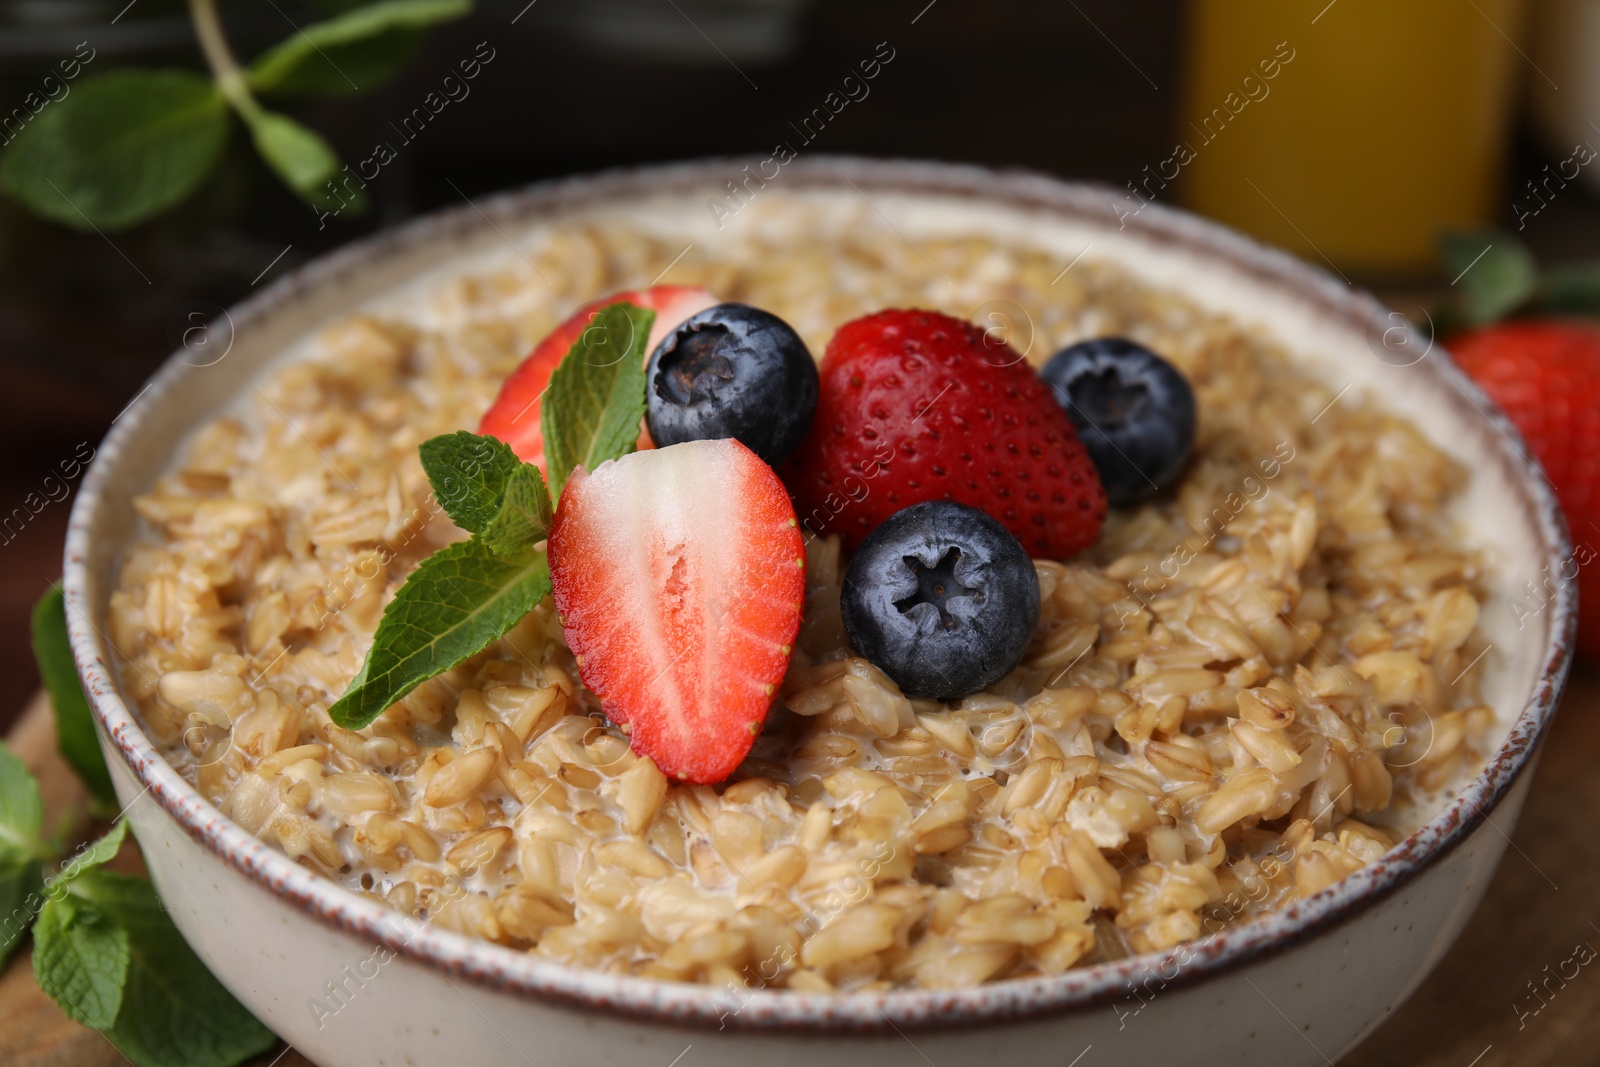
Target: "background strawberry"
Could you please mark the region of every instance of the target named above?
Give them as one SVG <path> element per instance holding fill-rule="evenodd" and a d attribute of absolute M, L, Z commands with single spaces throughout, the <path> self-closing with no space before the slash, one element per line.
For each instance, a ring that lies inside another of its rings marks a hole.
<path fill-rule="evenodd" d="M 1066 415 L 1023 356 L 969 323 L 936 312 L 888 309 L 843 325 L 830 341 L 821 368 L 821 393 L 811 432 L 781 472 L 795 497 L 801 522 L 819 534 L 838 533 L 849 551 L 886 518 L 910 504 L 947 498 L 981 509 L 1003 524 L 1034 557 L 1065 558 L 1093 544 L 1105 519 L 1108 502 L 1095 469 Z"/>
<path fill-rule="evenodd" d="M 1445 342 L 1456 361 L 1511 418 L 1546 471 L 1566 515 L 1576 550 L 1581 614 L 1578 642 L 1582 655 L 1600 658 L 1600 525 L 1600 330 L 1588 323 L 1567 320 L 1509 321 L 1453 335 Z"/>

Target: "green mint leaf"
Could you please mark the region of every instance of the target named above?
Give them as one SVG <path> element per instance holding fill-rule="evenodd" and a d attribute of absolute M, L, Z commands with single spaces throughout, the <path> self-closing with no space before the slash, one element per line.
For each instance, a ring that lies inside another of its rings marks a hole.
<path fill-rule="evenodd" d="M 33 966 L 39 987 L 70 1017 L 81 1024 L 102 1031 L 113 1025 L 121 1008 L 129 961 L 128 933 L 93 906 L 83 907 L 74 896 L 65 895 L 46 901 L 34 926 Z"/>
<path fill-rule="evenodd" d="M 186 199 L 214 167 L 228 136 L 227 104 L 209 78 L 188 71 L 126 69 L 83 80 L 68 96 L 43 111 L 18 134 L 0 161 L 0 188 L 38 215 L 77 229 L 120 230 L 144 221 Z"/>
<path fill-rule="evenodd" d="M 422 443 L 419 449 L 422 465 L 430 480 L 436 499 L 456 524 L 474 534 L 495 553 L 504 555 L 522 552 L 548 536 L 552 515 L 551 502 L 538 468 L 519 460 L 509 446 L 498 439 L 462 432 L 438 436 Z"/>
<path fill-rule="evenodd" d="M 252 91 L 284 95 L 331 95 L 350 94 L 372 88 L 397 73 L 413 55 L 428 26 L 463 17 L 473 9 L 470 0 L 389 0 L 360 7 L 319 23 L 310 24 L 253 60 L 246 73 Z"/>
<path fill-rule="evenodd" d="M 46 884 L 35 928 L 33 962 L 38 985 L 74 1020 L 101 1031 L 113 1025 L 120 1008 L 129 953 L 126 933 L 99 910 L 76 895 L 72 889 L 80 879 L 89 877 L 120 850 L 127 833 L 127 823 L 118 821 L 106 835 L 81 850 Z"/>
<path fill-rule="evenodd" d="M 31 851 L 37 850 L 43 818 L 43 805 L 37 784 L 23 761 L 4 746 L 0 744 L 0 845 L 11 845 Z"/>
<path fill-rule="evenodd" d="M 644 355 L 655 312 L 619 302 L 598 311 L 552 375 L 540 408 L 551 492 L 558 495 L 572 470 L 580 466 L 591 471 L 602 462 L 628 454 L 635 447 L 646 402 Z"/>
<path fill-rule="evenodd" d="M 458 526 L 473 533 L 479 533 L 498 512 L 507 481 L 520 462 L 508 446 L 494 438 L 462 431 L 433 437 L 419 445 L 419 457 L 437 501 Z"/>
<path fill-rule="evenodd" d="M 1539 302 L 1541 310 L 1550 313 L 1585 315 L 1600 313 L 1600 262 L 1566 264 L 1549 268 L 1544 275 Z"/>
<path fill-rule="evenodd" d="M 190 948 L 168 916 L 149 881 L 96 869 L 76 884 L 74 894 L 125 931 L 128 953 L 125 984 L 115 1022 L 105 1033 L 113 1044 L 140 1067 L 230 1067 L 274 1047 L 278 1039 L 227 991 Z"/>
<path fill-rule="evenodd" d="M 127 833 L 127 821 L 119 821 L 102 837 L 83 847 L 68 860 L 50 880 L 46 888 L 52 893 L 57 893 L 80 876 L 101 866 L 115 857 L 124 843 Z"/>
<path fill-rule="evenodd" d="M 345 693 L 328 710 L 336 725 L 359 730 L 422 683 L 484 649 L 530 612 L 551 590 L 545 553 L 533 551 L 502 557 L 475 539 L 451 545 L 422 561 L 386 607 L 360 672 Z"/>
<path fill-rule="evenodd" d="M 230 1067 L 275 1045 L 277 1039 L 212 976 L 176 930 L 148 881 L 105 870 L 101 866 L 117 854 L 126 836 L 127 824 L 119 821 L 106 836 L 79 852 L 43 890 L 44 903 L 35 928 L 34 968 L 39 985 L 71 1018 L 100 1031 L 138 1067 Z"/>
<path fill-rule="evenodd" d="M 497 554 L 506 555 L 522 552 L 548 537 L 553 519 L 553 506 L 542 476 L 537 467 L 524 463 L 510 476 L 500 510 L 486 528 L 476 538 Z"/>
<path fill-rule="evenodd" d="M 39 859 L 0 845 L 0 966 L 6 961 L 28 931 L 30 923 L 36 914 L 40 901 L 38 893 L 42 885 L 42 865 Z"/>
<path fill-rule="evenodd" d="M 1487 229 L 1445 234 L 1440 241 L 1440 249 L 1453 286 L 1459 290 L 1462 317 L 1470 326 L 1494 322 L 1525 304 L 1534 295 L 1538 280 L 1538 267 L 1532 255 L 1517 239 L 1502 231 Z"/>
<path fill-rule="evenodd" d="M 338 156 L 320 135 L 285 115 L 267 111 L 244 112 L 256 148 L 271 168 L 288 187 L 303 199 L 314 204 L 331 207 L 339 206 L 341 202 L 328 188 L 328 183 L 340 174 L 341 164 Z M 351 190 L 356 200 L 349 206 L 358 210 L 364 206 L 364 196 L 357 190 Z"/>
<path fill-rule="evenodd" d="M 100 804 L 113 804 L 116 797 L 96 734 L 91 711 L 79 681 L 70 648 L 66 624 L 64 599 L 60 586 L 54 586 L 35 606 L 31 621 L 32 646 L 38 669 L 50 697 L 55 716 L 58 750 Z"/>
<path fill-rule="evenodd" d="M 37 784 L 21 759 L 0 744 L 0 963 L 4 962 L 25 934 L 38 906 L 37 892 L 42 886 L 42 860 L 49 851 L 38 839 L 43 817 L 43 807 Z"/>

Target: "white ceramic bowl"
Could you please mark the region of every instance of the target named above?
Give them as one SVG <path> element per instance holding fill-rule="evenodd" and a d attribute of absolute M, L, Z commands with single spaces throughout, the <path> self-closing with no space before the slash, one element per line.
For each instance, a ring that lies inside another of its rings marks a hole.
<path fill-rule="evenodd" d="M 95 708 L 114 781 L 161 895 L 184 936 L 230 989 L 274 1030 L 323 1067 L 449 1063 L 768 1067 L 825 1061 L 835 1067 L 1106 1063 L 1317 1064 L 1339 1057 L 1400 1003 L 1438 961 L 1474 910 L 1506 846 L 1568 664 L 1576 608 L 1570 583 L 1560 583 L 1548 607 L 1517 625 L 1509 603 L 1571 555 L 1562 518 L 1514 429 L 1441 354 L 1368 296 L 1296 260 L 1193 217 L 1152 204 L 1135 215 L 1117 191 L 971 167 L 841 159 L 798 159 L 761 195 L 833 198 L 879 213 L 906 237 L 974 230 L 1055 251 L 1064 266 L 1087 247 L 1150 281 L 1273 332 L 1304 365 L 1335 389 L 1350 385 L 1381 397 L 1474 471 L 1458 512 L 1464 536 L 1487 548 L 1493 594 L 1481 616 L 1492 646 L 1486 695 L 1499 712 L 1504 739 L 1488 766 L 1426 825 L 1378 862 L 1284 911 L 1165 953 L 965 991 L 826 996 L 764 991 L 741 993 L 574 970 L 407 920 L 310 872 L 225 819 L 162 760 L 143 735 L 115 683 L 104 623 L 119 557 L 136 527 L 130 501 L 171 462 L 180 441 L 310 330 L 427 273 L 477 267 L 544 220 L 617 215 L 716 248 L 718 229 L 705 205 L 745 161 L 710 161 L 555 182 L 428 217 L 310 264 L 232 310 L 235 343 L 227 359 L 203 369 L 175 355 L 112 430 L 88 474 L 70 520 L 65 581 L 74 654 Z"/>

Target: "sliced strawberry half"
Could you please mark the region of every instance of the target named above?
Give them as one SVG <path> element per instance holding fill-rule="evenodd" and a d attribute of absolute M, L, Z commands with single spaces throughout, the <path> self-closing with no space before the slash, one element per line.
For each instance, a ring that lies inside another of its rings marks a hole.
<path fill-rule="evenodd" d="M 788 494 L 775 472 L 740 442 L 728 439 L 689 442 L 632 454 L 600 465 L 592 474 L 576 469 L 563 490 L 548 545 L 554 598 L 584 683 L 599 697 L 605 714 L 628 731 L 634 751 L 651 757 L 670 778 L 697 783 L 721 782 L 740 764 L 755 742 L 790 661 L 804 600 L 804 544 Z"/>
<path fill-rule="evenodd" d="M 543 467 L 544 451 L 540 429 L 539 400 L 553 372 L 599 310 L 613 303 L 626 302 L 657 312 L 645 350 L 646 359 L 668 332 L 696 313 L 719 302 L 707 289 L 689 286 L 655 286 L 647 289 L 625 291 L 585 304 L 539 343 L 502 385 L 499 396 L 481 420 L 477 433 L 494 437 L 508 444 L 522 460 Z M 641 433 L 640 448 L 650 448 L 650 441 Z"/>

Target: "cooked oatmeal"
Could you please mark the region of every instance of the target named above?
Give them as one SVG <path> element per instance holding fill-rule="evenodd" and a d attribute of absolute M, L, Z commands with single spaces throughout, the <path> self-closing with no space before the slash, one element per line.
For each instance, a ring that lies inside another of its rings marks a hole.
<path fill-rule="evenodd" d="M 799 251 L 760 218 L 802 208 L 769 191 L 715 254 L 604 222 L 540 230 L 523 262 L 438 284 L 430 307 L 351 319 L 323 332 L 309 355 L 276 368 L 233 414 L 205 426 L 172 472 L 135 503 L 151 534 L 128 551 L 111 605 L 111 639 L 126 661 L 121 676 L 151 735 L 210 800 L 240 825 L 340 884 L 434 923 L 572 965 L 684 981 L 808 990 L 963 987 L 1170 947 L 1313 893 L 1376 858 L 1414 825 L 1413 802 L 1473 769 L 1494 713 L 1478 702 L 1480 563 L 1443 515 L 1465 474 L 1414 427 L 1354 393 L 1341 396 L 1296 369 L 1274 341 L 1089 256 L 1064 275 L 1056 256 L 973 237 L 906 241 L 880 222 L 815 223 Z M 1037 560 L 1043 614 L 1025 662 L 991 690 L 951 702 L 911 700 L 844 644 L 837 603 L 843 563 L 835 536 L 809 537 L 806 617 L 789 675 L 753 753 L 723 787 L 672 784 L 606 720 L 582 685 L 549 601 L 483 654 L 425 684 L 359 733 L 333 726 L 325 711 L 359 669 L 384 605 L 419 559 L 462 535 L 432 500 L 416 447 L 432 435 L 473 427 L 518 359 L 579 302 L 656 278 L 695 285 L 778 313 L 820 354 L 835 325 L 886 306 L 928 306 L 966 317 L 987 300 L 1026 310 L 1033 362 L 1084 336 L 1124 334 L 1169 357 L 1193 382 L 1201 410 L 1195 457 L 1175 495 L 1113 514 L 1095 551 L 1065 562 Z"/>

